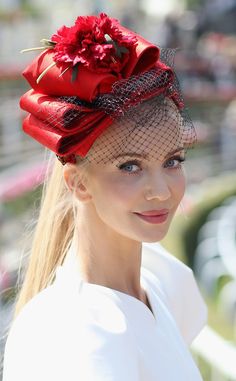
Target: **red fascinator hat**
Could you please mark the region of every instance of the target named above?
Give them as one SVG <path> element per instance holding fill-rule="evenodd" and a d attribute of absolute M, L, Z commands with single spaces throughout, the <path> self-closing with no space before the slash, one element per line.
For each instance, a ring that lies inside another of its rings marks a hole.
<path fill-rule="evenodd" d="M 63 26 L 48 40 L 42 40 L 43 46 L 39 48 L 28 49 L 24 51 L 40 49 L 44 51 L 32 61 L 22 73 L 32 88 L 20 98 L 20 107 L 29 113 L 23 121 L 23 131 L 54 152 L 63 163 L 70 162 L 75 162 L 75 155 L 84 157 L 98 136 L 129 108 L 149 98 L 163 94 L 172 99 L 180 110 L 184 107 L 179 93 L 174 85 L 175 77 L 173 70 L 160 59 L 160 49 L 137 34 L 123 27 L 117 20 L 113 19 L 103 13 L 98 16 L 79 16 L 72 27 Z M 148 74 L 151 79 L 147 88 L 143 86 L 143 78 Z"/>

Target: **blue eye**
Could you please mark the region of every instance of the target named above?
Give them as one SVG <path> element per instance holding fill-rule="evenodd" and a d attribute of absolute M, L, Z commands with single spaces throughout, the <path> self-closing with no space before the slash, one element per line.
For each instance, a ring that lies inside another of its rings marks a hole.
<path fill-rule="evenodd" d="M 139 162 L 135 160 L 136 161 L 132 161 L 124 163 L 118 166 L 118 168 L 122 171 L 126 172 L 130 174 L 134 174 L 138 172 L 138 171 L 142 169 L 141 168 Z"/>
<path fill-rule="evenodd" d="M 165 164 L 165 167 L 173 169 L 176 169 L 181 168 L 181 162 L 182 164 L 185 160 L 185 158 L 180 156 L 176 156 L 174 157 L 173 157 L 167 160 Z"/>

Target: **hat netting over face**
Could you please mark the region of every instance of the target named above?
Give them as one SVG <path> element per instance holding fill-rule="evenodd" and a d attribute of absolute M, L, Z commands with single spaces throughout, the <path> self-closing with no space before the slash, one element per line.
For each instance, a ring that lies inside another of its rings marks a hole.
<path fill-rule="evenodd" d="M 180 150 L 186 150 L 186 146 L 184 130 L 182 119 L 176 106 L 171 100 L 167 99 L 162 100 L 153 98 L 130 109 L 123 117 L 116 119 L 112 125 L 98 137 L 91 148 L 88 152 L 85 158 L 87 162 L 98 163 L 108 163 L 116 158 L 117 165 L 124 161 L 123 156 L 130 156 L 134 157 L 139 156 L 153 160 L 158 160 L 162 161 L 170 154 Z"/>

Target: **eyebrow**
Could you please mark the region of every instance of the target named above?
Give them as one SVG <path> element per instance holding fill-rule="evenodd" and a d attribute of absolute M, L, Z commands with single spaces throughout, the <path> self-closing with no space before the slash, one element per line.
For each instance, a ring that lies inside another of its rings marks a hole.
<path fill-rule="evenodd" d="M 140 153 L 131 152 L 127 152 L 113 157 L 113 159 L 116 159 L 124 157 L 135 157 L 147 159 L 149 158 L 149 155 L 145 153 L 146 152 L 140 154 Z M 166 158 L 180 151 L 186 150 L 185 149 L 184 147 L 180 147 L 166 154 L 164 158 Z"/>

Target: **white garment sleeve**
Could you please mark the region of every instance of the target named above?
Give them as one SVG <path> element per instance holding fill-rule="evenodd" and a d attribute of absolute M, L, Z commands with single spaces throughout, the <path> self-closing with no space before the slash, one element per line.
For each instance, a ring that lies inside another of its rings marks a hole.
<path fill-rule="evenodd" d="M 193 273 L 191 269 L 179 260 L 166 251 L 160 244 L 144 244 L 143 248 L 142 265 L 154 274 L 159 281 L 158 283 L 161 288 L 168 308 L 175 320 L 182 336 L 187 344 L 190 345 L 195 337 L 200 333 L 207 321 L 207 306 L 201 294 Z"/>
<path fill-rule="evenodd" d="M 6 343 L 4 356 L 3 375 L 3 381 L 11 381 L 22 380 L 26 381 L 33 380 L 37 380 L 41 379 L 46 381 L 53 376 L 50 372 L 50 356 L 48 359 L 47 357 L 52 341 L 47 336 L 47 332 L 45 323 L 45 319 L 50 301 L 50 289 L 48 289 L 39 294 L 26 304 L 11 326 Z M 42 302 L 46 295 L 46 304 Z M 45 372 L 45 368 L 47 368 L 50 376 Z"/>
<path fill-rule="evenodd" d="M 12 325 L 6 344 L 3 377 L 3 381 L 122 381 L 140 381 L 137 348 L 127 332 L 110 332 L 94 322 L 94 317 L 89 318 L 91 312 L 85 311 L 82 320 L 78 320 L 76 309 L 70 308 L 70 303 L 66 304 L 63 299 L 55 303 L 55 297 L 59 300 L 59 295 L 51 289 L 50 292 L 46 289 L 27 304 Z"/>

